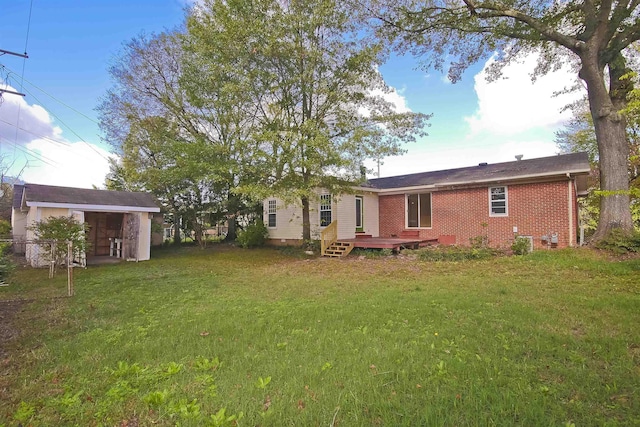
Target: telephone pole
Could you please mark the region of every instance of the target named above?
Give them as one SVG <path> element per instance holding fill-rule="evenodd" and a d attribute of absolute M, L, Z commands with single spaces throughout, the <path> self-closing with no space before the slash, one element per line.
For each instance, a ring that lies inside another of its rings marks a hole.
<path fill-rule="evenodd" d="M 28 59 L 28 56 L 26 52 L 23 54 L 2 49 L 0 49 L 0 56 L 7 54 L 24 58 L 24 59 Z M 23 93 L 0 88 L 0 99 L 4 93 L 7 93 L 22 96 L 24 97 L 26 95 Z"/>

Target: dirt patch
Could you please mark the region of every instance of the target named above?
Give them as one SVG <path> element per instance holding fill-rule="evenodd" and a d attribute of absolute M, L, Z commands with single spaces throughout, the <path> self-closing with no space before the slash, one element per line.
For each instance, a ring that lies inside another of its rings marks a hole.
<path fill-rule="evenodd" d="M 9 342 L 17 338 L 20 334 L 20 330 L 16 327 L 18 314 L 23 311 L 25 306 L 32 301 L 28 300 L 11 300 L 7 301 L 0 301 L 0 360 L 7 356 L 7 348 Z"/>

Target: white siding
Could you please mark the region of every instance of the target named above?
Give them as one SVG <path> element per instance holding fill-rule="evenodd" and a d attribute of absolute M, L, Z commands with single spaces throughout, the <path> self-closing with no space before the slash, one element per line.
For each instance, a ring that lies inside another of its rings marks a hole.
<path fill-rule="evenodd" d="M 339 202 L 334 216 L 338 221 L 338 239 L 348 239 L 355 238 L 355 195 L 350 194 L 339 196 Z"/>
<path fill-rule="evenodd" d="M 24 239 L 26 237 L 27 229 L 26 231 L 27 223 L 27 213 L 23 212 L 19 209 L 14 208 L 12 214 L 11 220 L 12 234 L 14 239 L 20 238 Z"/>
<path fill-rule="evenodd" d="M 286 206 L 282 200 L 275 198 L 270 198 L 263 201 L 264 212 L 263 221 L 268 226 L 268 200 L 277 200 L 276 227 L 268 227 L 269 239 L 280 240 L 294 240 L 302 238 L 302 210 L 299 204 Z M 345 239 L 355 237 L 355 195 L 350 194 L 346 195 L 332 195 L 332 221 L 338 220 L 338 238 Z M 378 196 L 374 193 L 359 192 L 357 195 L 363 196 L 364 210 L 364 233 L 377 237 L 379 233 L 378 215 Z M 320 226 L 319 200 L 311 201 L 310 212 L 311 235 L 312 239 L 319 239 L 321 231 L 325 228 Z M 317 194 L 329 194 L 321 191 Z"/>
<path fill-rule="evenodd" d="M 139 220 L 140 228 L 138 238 L 138 261 L 150 260 L 151 229 L 151 218 L 153 214 L 147 213 L 137 213 L 140 217 L 140 222 Z"/>
<path fill-rule="evenodd" d="M 373 237 L 379 237 L 379 210 L 378 195 L 374 193 L 363 193 L 364 201 L 363 199 L 364 207 L 364 228 L 363 232 L 372 236 Z"/>
<path fill-rule="evenodd" d="M 69 210 L 65 208 L 44 208 L 38 207 L 36 208 L 30 208 L 27 217 L 27 226 L 33 226 L 37 222 L 45 220 L 51 217 L 69 216 Z M 25 256 L 33 267 L 43 267 L 49 265 L 41 255 L 41 249 L 38 245 L 31 244 L 26 245 Z M 35 237 L 33 230 L 27 230 L 26 236 L 27 240 L 33 240 Z"/>
<path fill-rule="evenodd" d="M 282 200 L 275 198 L 270 198 L 264 201 L 264 221 L 267 226 L 268 224 L 268 200 L 276 200 L 277 204 L 276 217 L 276 227 L 268 228 L 270 239 L 302 239 L 302 211 L 301 207 L 294 205 L 286 206 Z"/>

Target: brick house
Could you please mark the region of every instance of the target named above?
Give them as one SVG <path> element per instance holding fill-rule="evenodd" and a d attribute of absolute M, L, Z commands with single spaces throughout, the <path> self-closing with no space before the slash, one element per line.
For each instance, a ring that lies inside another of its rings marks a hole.
<path fill-rule="evenodd" d="M 345 241 L 361 239 L 397 239 L 409 237 L 414 241 L 435 242 L 449 244 L 470 245 L 470 239 L 485 239 L 493 247 L 508 247 L 516 236 L 525 236 L 531 239 L 533 248 L 554 247 L 569 247 L 577 244 L 579 231 L 578 197 L 587 194 L 587 179 L 590 169 L 587 153 L 574 153 L 549 157 L 492 164 L 482 163 L 477 166 L 374 179 L 354 188 L 352 194 L 332 195 L 320 190 L 317 204 L 311 213 L 312 236 L 318 236 L 334 221 L 337 240 Z M 279 199 L 271 198 L 264 201 L 264 220 L 273 244 L 299 244 L 302 231 L 300 207 L 283 204 Z"/>

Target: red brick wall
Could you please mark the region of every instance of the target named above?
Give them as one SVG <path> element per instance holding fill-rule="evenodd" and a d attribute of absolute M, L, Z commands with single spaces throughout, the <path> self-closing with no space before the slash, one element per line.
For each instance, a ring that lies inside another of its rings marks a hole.
<path fill-rule="evenodd" d="M 575 194 L 572 184 L 571 204 L 568 199 L 568 181 L 558 182 L 508 185 L 508 217 L 490 217 L 488 187 L 440 191 L 432 192 L 432 229 L 420 229 L 420 237 L 427 239 L 447 235 L 454 235 L 458 245 L 469 245 L 469 239 L 481 235 L 488 235 L 490 245 L 496 247 L 509 247 L 514 239 L 513 227 L 517 226 L 519 235 L 533 236 L 535 249 L 544 247 L 541 240 L 542 235 L 558 234 L 558 247 L 569 247 L 569 205 L 571 205 L 574 228 L 577 216 Z M 398 236 L 405 228 L 405 194 L 399 195 L 379 196 L 380 237 Z M 572 230 L 572 241 L 575 246 L 576 231 Z"/>

